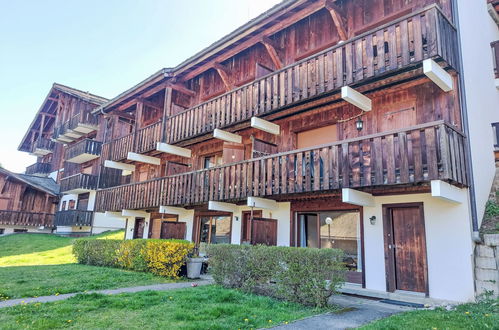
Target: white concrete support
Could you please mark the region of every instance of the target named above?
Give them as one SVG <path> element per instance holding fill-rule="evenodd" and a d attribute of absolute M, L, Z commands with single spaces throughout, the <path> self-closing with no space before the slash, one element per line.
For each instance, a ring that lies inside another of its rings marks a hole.
<path fill-rule="evenodd" d="M 280 126 L 269 121 L 256 117 L 252 117 L 251 120 L 251 127 L 267 132 L 271 134 L 278 135 L 280 134 Z"/>
<path fill-rule="evenodd" d="M 156 148 L 156 150 L 162 152 L 170 154 L 188 158 L 191 158 L 192 154 L 190 149 L 179 147 L 172 145 L 160 142 L 158 142 Z"/>
<path fill-rule="evenodd" d="M 135 171 L 135 165 L 118 162 L 109 160 L 105 160 L 104 165 L 105 167 L 118 169 L 120 170 L 132 172 Z"/>
<path fill-rule="evenodd" d="M 123 211 L 122 209 L 121 216 L 124 217 L 148 217 L 148 213 L 145 211 L 136 210 L 132 210 L 124 209 Z"/>
<path fill-rule="evenodd" d="M 115 212 L 109 211 L 105 211 L 105 216 L 108 217 L 118 217 L 122 218 L 123 217 L 121 212 Z"/>
<path fill-rule="evenodd" d="M 453 90 L 453 80 L 451 75 L 447 72 L 437 63 L 433 59 L 428 59 L 423 61 L 423 70 L 424 74 L 444 91 L 447 92 Z"/>
<path fill-rule="evenodd" d="M 187 209 L 179 207 L 167 206 L 160 206 L 159 209 L 159 213 L 169 214 L 178 215 L 182 214 L 187 211 L 188 211 Z"/>
<path fill-rule="evenodd" d="M 372 109 L 372 103 L 371 99 L 360 93 L 348 86 L 343 86 L 341 89 L 341 98 L 350 103 L 364 111 L 371 111 Z"/>
<path fill-rule="evenodd" d="M 374 206 L 374 199 L 373 195 L 368 193 L 349 188 L 343 188 L 342 191 L 342 202 L 362 206 Z"/>
<path fill-rule="evenodd" d="M 439 180 L 431 180 L 431 196 L 448 202 L 455 203 L 459 203 L 457 204 L 463 203 L 461 189 L 458 188 L 446 182 Z"/>
<path fill-rule="evenodd" d="M 208 209 L 214 211 L 220 211 L 224 212 L 237 213 L 239 207 L 235 204 L 230 203 L 213 201 L 209 201 L 208 205 Z"/>
<path fill-rule="evenodd" d="M 247 202 L 247 206 L 257 208 L 273 210 L 277 210 L 278 209 L 278 205 L 276 201 L 274 200 L 256 197 L 248 197 Z"/>
<path fill-rule="evenodd" d="M 161 159 L 156 157 L 148 156 L 132 152 L 128 152 L 127 159 L 133 161 L 150 164 L 155 165 L 160 165 L 161 163 Z"/>
<path fill-rule="evenodd" d="M 215 129 L 213 133 L 213 137 L 224 141 L 235 143 L 242 143 L 242 137 L 239 135 L 225 131 L 219 129 Z"/>

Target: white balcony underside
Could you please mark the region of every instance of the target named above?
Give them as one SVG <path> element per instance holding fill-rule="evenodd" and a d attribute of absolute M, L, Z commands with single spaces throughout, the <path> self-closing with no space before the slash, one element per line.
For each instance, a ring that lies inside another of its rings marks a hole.
<path fill-rule="evenodd" d="M 80 194 L 89 192 L 93 191 L 92 189 L 80 188 L 76 188 L 66 191 L 61 191 L 61 193 L 68 194 Z"/>
<path fill-rule="evenodd" d="M 94 159 L 99 158 L 99 155 L 84 153 L 69 159 L 67 159 L 68 162 L 75 163 L 79 164 L 87 162 Z"/>

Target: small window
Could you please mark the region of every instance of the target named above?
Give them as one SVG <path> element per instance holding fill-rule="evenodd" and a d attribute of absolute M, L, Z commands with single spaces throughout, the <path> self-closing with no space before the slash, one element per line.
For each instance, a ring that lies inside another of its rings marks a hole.
<path fill-rule="evenodd" d="M 66 201 L 64 201 L 62 202 L 61 211 L 67 210 L 66 209 Z"/>
<path fill-rule="evenodd" d="M 0 228 L 0 235 L 3 235 L 5 231 L 5 229 L 4 228 Z"/>
<path fill-rule="evenodd" d="M 222 156 L 218 154 L 216 155 L 205 156 L 203 159 L 203 168 L 205 169 L 214 167 L 220 165 L 222 165 Z"/>
<path fill-rule="evenodd" d="M 71 210 L 75 209 L 75 200 L 70 200 L 69 203 L 68 209 Z"/>
<path fill-rule="evenodd" d="M 29 231 L 26 229 L 14 229 L 13 232 L 16 233 L 25 233 Z"/>

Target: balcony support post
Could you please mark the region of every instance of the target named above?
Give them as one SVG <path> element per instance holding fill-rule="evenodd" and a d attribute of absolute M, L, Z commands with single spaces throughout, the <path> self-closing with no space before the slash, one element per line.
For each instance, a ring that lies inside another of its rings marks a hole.
<path fill-rule="evenodd" d="M 367 206 L 371 207 L 374 206 L 374 199 L 373 195 L 368 193 L 349 188 L 343 188 L 342 191 L 342 202 L 362 206 Z"/>
<path fill-rule="evenodd" d="M 261 41 L 261 42 L 266 49 L 271 59 L 275 66 L 275 69 L 278 70 L 282 68 L 283 67 L 282 62 L 277 51 L 278 47 L 278 45 L 269 38 L 264 36 Z"/>
<path fill-rule="evenodd" d="M 135 165 L 128 164 L 114 161 L 109 160 L 105 160 L 104 165 L 104 167 L 112 168 L 121 170 L 125 171 L 129 171 L 131 172 L 135 171 Z"/>
<path fill-rule="evenodd" d="M 187 209 L 179 207 L 167 206 L 159 206 L 159 213 L 166 214 L 180 215 L 188 211 Z"/>
<path fill-rule="evenodd" d="M 437 63 L 433 59 L 428 59 L 423 61 L 423 71 L 425 75 L 444 91 L 447 92 L 451 91 L 453 88 L 453 80 L 451 75 L 447 72 Z"/>
<path fill-rule="evenodd" d="M 344 27 L 346 24 L 344 20 L 345 15 L 336 4 L 332 3 L 333 2 L 329 0 L 325 0 L 325 7 L 329 12 L 335 26 L 340 37 L 341 41 L 345 41 L 349 38 L 348 37 L 347 33 Z"/>
<path fill-rule="evenodd" d="M 215 211 L 228 212 L 233 213 L 237 213 L 238 209 L 237 205 L 235 204 L 223 202 L 213 201 L 209 201 L 208 206 L 208 210 Z"/>
<path fill-rule="evenodd" d="M 463 203 L 463 197 L 462 199 L 461 189 L 458 188 L 448 183 L 441 180 L 431 180 L 431 196 L 451 203 L 459 204 Z"/>
<path fill-rule="evenodd" d="M 252 117 L 251 120 L 251 127 L 256 128 L 269 133 L 271 134 L 278 135 L 280 134 L 280 126 L 269 121 L 267 121 L 257 117 Z"/>
<path fill-rule="evenodd" d="M 236 143 L 242 144 L 242 137 L 239 135 L 225 131 L 224 131 L 220 129 L 215 129 L 213 132 L 213 137 L 224 141 Z"/>
<path fill-rule="evenodd" d="M 124 209 L 123 211 L 122 209 L 121 216 L 124 217 L 147 217 L 148 215 L 149 214 L 145 211 L 135 210 Z"/>
<path fill-rule="evenodd" d="M 156 157 L 148 156 L 132 152 L 128 152 L 127 159 L 133 161 L 150 164 L 153 165 L 160 165 L 161 163 L 161 159 Z"/>
<path fill-rule="evenodd" d="M 278 205 L 276 201 L 274 200 L 257 197 L 248 197 L 247 202 L 247 206 L 252 207 L 259 209 L 265 209 L 274 210 L 278 209 Z"/>
<path fill-rule="evenodd" d="M 372 109 L 372 103 L 371 99 L 360 93 L 354 89 L 348 86 L 343 86 L 341 89 L 341 98 L 350 103 L 364 111 L 371 111 Z"/>
<path fill-rule="evenodd" d="M 191 158 L 192 153 L 190 149 L 179 147 L 165 143 L 158 142 L 156 148 L 156 150 L 162 152 L 170 154 L 188 158 Z"/>
<path fill-rule="evenodd" d="M 223 82 L 227 92 L 233 89 L 233 86 L 231 80 L 229 76 L 229 71 L 225 66 L 220 63 L 216 62 L 213 66 L 215 70 L 216 70 Z"/>

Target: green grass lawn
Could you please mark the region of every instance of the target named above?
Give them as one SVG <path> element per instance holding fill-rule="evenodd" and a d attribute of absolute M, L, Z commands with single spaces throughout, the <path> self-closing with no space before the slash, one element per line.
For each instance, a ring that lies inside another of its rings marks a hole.
<path fill-rule="evenodd" d="M 428 329 L 432 330 L 443 329 L 499 329 L 499 300 L 485 300 L 478 303 L 470 303 L 457 306 L 454 310 L 448 311 L 442 308 L 431 310 L 420 310 L 399 314 L 377 321 L 361 328 L 368 330 L 381 329 L 385 330 L 394 329 Z"/>
<path fill-rule="evenodd" d="M 205 286 L 200 287 L 161 292 L 145 292 L 108 296 L 96 294 L 79 295 L 67 300 L 51 303 L 26 305 L 2 309 L 0 316 L 0 325 L 4 329 L 26 328 L 47 329 L 73 327 L 78 328 L 124 329 L 129 328 L 208 329 L 253 329 L 274 326 L 329 310 L 314 309 L 297 304 L 278 301 L 271 298 L 249 294 L 216 286 Z"/>
<path fill-rule="evenodd" d="M 44 234 L 15 234 L 0 238 L 0 300 L 14 298 L 29 297 L 103 289 L 171 282 L 170 280 L 147 273 L 141 273 L 117 269 L 76 264 L 72 251 L 73 238 Z M 123 231 L 118 231 L 92 236 L 96 239 L 123 239 Z"/>

